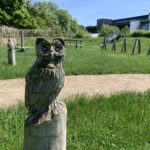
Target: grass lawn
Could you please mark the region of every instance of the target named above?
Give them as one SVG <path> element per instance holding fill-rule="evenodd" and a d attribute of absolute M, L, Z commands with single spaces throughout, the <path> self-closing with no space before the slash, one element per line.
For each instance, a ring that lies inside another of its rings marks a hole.
<path fill-rule="evenodd" d="M 109 97 L 98 96 L 90 98 L 82 96 L 75 97 L 75 101 L 68 100 L 67 104 L 68 110 L 67 148 L 69 150 L 150 150 L 150 108 L 150 92 L 147 92 L 143 94 L 135 93 L 124 93 L 116 95 Z M 24 107 L 21 105 L 15 108 L 4 109 L 0 109 L 0 150 L 20 150 L 21 148 L 23 137 L 23 122 L 27 113 Z"/>
<path fill-rule="evenodd" d="M 111 49 L 112 45 L 108 47 L 107 51 L 103 50 L 103 52 L 99 46 L 101 42 L 102 44 L 102 39 L 98 38 L 94 39 L 84 39 L 83 44 L 85 45 L 80 49 L 81 48 L 76 49 L 73 47 L 66 47 L 66 55 L 65 60 L 63 64 L 66 75 L 71 75 L 92 74 L 106 74 L 127 73 L 150 73 L 150 56 L 146 56 L 148 49 L 150 45 L 150 39 L 146 38 L 142 38 L 141 40 L 142 46 L 142 53 L 140 54 L 131 55 L 134 43 L 134 39 L 132 38 L 128 38 L 127 41 L 127 53 L 122 53 L 120 52 L 123 41 L 123 39 L 120 39 L 117 43 L 117 51 L 112 53 Z M 34 47 L 32 44 L 29 49 L 24 53 L 16 52 L 17 65 L 13 67 L 8 65 L 7 64 L 7 48 L 5 47 L 0 47 L 0 79 L 19 78 L 24 76 L 28 70 L 35 60 L 35 52 Z M 28 46 L 27 43 L 25 46 L 29 47 Z"/>

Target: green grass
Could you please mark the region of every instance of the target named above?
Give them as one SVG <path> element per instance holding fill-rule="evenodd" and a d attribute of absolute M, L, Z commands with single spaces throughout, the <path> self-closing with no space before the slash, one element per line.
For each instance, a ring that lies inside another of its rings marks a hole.
<path fill-rule="evenodd" d="M 101 42 L 102 44 L 102 40 L 101 38 L 98 38 L 94 39 L 84 39 L 83 44 L 85 45 L 80 49 L 81 48 L 76 49 L 73 47 L 66 47 L 66 53 L 65 60 L 63 64 L 66 75 L 70 75 L 91 74 L 106 74 L 127 73 L 150 73 L 150 66 L 149 64 L 150 60 L 150 56 L 146 56 L 148 49 L 150 45 L 150 39 L 146 38 L 142 38 L 141 40 L 142 46 L 142 53 L 140 54 L 131 55 L 134 43 L 134 39 L 132 38 L 128 38 L 127 41 L 127 53 L 122 53 L 120 52 L 123 41 L 123 39 L 120 39 L 117 43 L 117 52 L 112 52 L 111 49 L 112 44 L 108 47 L 107 51 L 102 51 L 100 47 L 99 46 Z M 27 52 L 23 53 L 16 52 L 17 65 L 13 67 L 8 65 L 7 64 L 7 48 L 5 47 L 1 47 L 0 50 L 0 79 L 19 78 L 20 78 L 24 77 L 27 71 L 33 63 L 35 60 L 35 54 L 34 45 L 28 42 L 30 44 L 28 45 L 24 45 L 30 48 Z"/>
<path fill-rule="evenodd" d="M 74 74 L 74 75 L 87 74 L 106 74 L 127 73 L 150 73 L 150 67 L 149 63 L 150 61 L 150 57 L 146 56 L 150 40 L 150 39 L 142 39 L 142 46 L 143 46 L 141 54 L 137 54 L 133 55 L 131 54 L 134 42 L 134 38 L 129 38 L 127 41 L 128 45 L 127 49 L 127 53 L 122 53 L 120 52 L 123 40 L 121 38 L 117 43 L 117 52 L 112 52 L 111 50 L 112 44 L 108 47 L 107 51 L 102 51 L 99 47 L 99 43 L 103 42 L 102 41 L 101 39 L 90 39 L 92 40 L 86 39 L 85 42 L 85 46 L 81 49 L 67 49 L 66 56 L 66 58 L 64 62 L 64 68 L 67 75 Z"/>
<path fill-rule="evenodd" d="M 20 104 L 20 105 L 6 109 L 0 109 L 0 150 L 21 150 L 21 148 L 23 137 L 23 126 L 24 122 L 27 112 L 25 108 L 24 108 L 22 104 Z"/>
<path fill-rule="evenodd" d="M 67 124 L 68 128 L 67 141 L 67 149 L 70 150 L 150 150 L 150 108 L 150 92 L 145 92 L 144 94 L 134 93 L 125 93 L 114 95 L 110 97 L 96 96 L 91 98 L 83 96 L 77 96 L 73 102 L 71 98 L 67 101 L 68 114 L 68 120 Z M 2 109 L 0 111 L 0 150 L 20 150 L 21 148 L 23 137 L 23 122 L 25 118 L 26 114 L 26 109 L 20 105 L 16 108 Z"/>

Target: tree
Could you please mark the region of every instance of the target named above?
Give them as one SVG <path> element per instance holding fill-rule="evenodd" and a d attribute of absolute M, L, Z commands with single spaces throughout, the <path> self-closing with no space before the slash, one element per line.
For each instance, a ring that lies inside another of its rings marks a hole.
<path fill-rule="evenodd" d="M 0 11 L 1 19 L 2 19 L 1 24 L 9 26 L 12 26 L 18 28 L 36 28 L 36 21 L 34 19 L 29 13 L 26 7 L 25 6 L 25 1 L 23 0 L 2 0 L 1 3 L 0 7 Z"/>
<path fill-rule="evenodd" d="M 75 34 L 78 30 L 78 24 L 76 20 L 74 19 L 70 21 L 70 25 L 71 31 Z"/>
<path fill-rule="evenodd" d="M 56 25 L 59 25 L 61 28 L 63 34 L 65 34 L 69 32 L 69 26 L 71 17 L 67 11 L 60 9 L 61 10 L 57 10 L 55 14 L 56 14 L 57 19 L 57 23 L 59 23 Z"/>
<path fill-rule="evenodd" d="M 5 11 L 0 8 L 0 24 L 3 25 L 9 25 L 9 20 L 11 19 L 10 15 L 8 15 Z"/>
<path fill-rule="evenodd" d="M 54 25 L 55 27 L 57 23 L 56 18 L 55 12 L 58 8 L 56 4 L 49 2 L 37 2 L 32 5 L 28 5 L 30 6 L 28 9 L 28 10 L 32 16 L 34 16 L 39 28 L 43 29 L 54 28 Z"/>
<path fill-rule="evenodd" d="M 54 30 L 56 33 L 60 33 L 60 32 L 64 35 L 68 35 L 68 34 L 70 27 L 72 31 L 75 35 L 77 33 L 78 29 L 78 24 L 76 20 L 71 20 L 71 16 L 66 10 L 60 9 L 58 7 L 55 3 L 49 2 L 38 2 L 32 3 L 32 0 L 1 0 L 0 11 L 0 24 L 3 25 L 11 26 L 17 28 L 21 28 L 25 29 L 26 28 L 30 29 L 32 28 L 49 29 L 49 28 Z"/>
<path fill-rule="evenodd" d="M 13 18 L 12 22 L 13 26 L 17 27 L 18 28 L 29 28 L 27 29 L 33 28 L 37 28 L 38 24 L 37 26 L 37 23 L 34 18 L 33 19 L 29 13 L 26 8 L 25 9 L 24 7 L 20 9 L 15 11 L 13 14 Z"/>

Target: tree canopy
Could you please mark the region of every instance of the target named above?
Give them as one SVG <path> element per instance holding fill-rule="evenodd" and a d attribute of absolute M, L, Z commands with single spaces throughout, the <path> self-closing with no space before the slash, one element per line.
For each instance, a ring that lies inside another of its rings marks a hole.
<path fill-rule="evenodd" d="M 72 19 L 71 15 L 65 10 L 59 8 L 55 3 L 51 2 L 32 2 L 32 0 L 1 0 L 0 11 L 0 25 L 4 25 L 22 29 L 51 29 L 56 30 L 60 32 L 62 32 L 63 35 L 69 33 L 70 30 L 72 30 L 73 34 L 76 34 L 80 29 L 78 23 L 75 19 Z"/>

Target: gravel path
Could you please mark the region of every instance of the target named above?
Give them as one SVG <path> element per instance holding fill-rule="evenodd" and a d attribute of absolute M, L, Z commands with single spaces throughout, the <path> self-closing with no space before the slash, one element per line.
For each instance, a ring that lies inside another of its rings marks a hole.
<path fill-rule="evenodd" d="M 62 98 L 66 98 L 66 97 L 75 95 L 80 94 L 86 94 L 90 96 L 97 94 L 109 96 L 113 93 L 116 93 L 124 91 L 128 91 L 143 92 L 150 89 L 150 74 L 120 74 L 116 74 L 114 75 L 88 75 L 70 76 L 66 76 L 65 79 L 65 86 L 61 92 L 59 96 Z M 0 107 L 5 107 L 17 104 L 20 101 L 24 99 L 24 90 L 25 84 L 24 79 L 15 79 L 11 80 L 0 80 Z"/>

